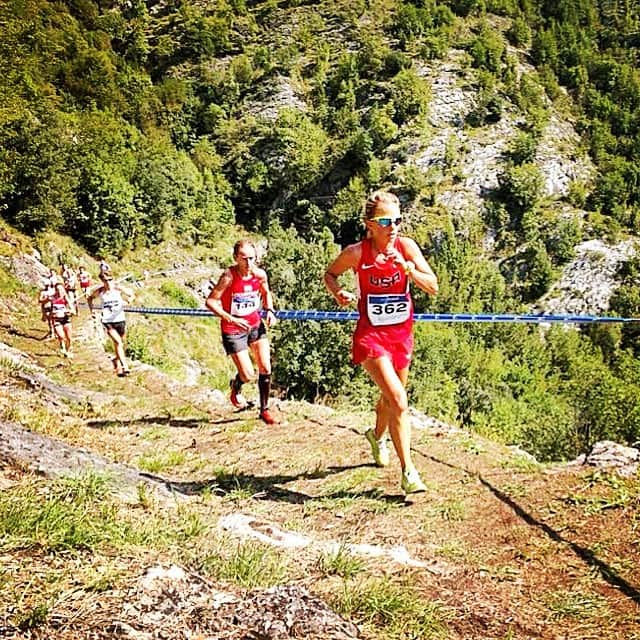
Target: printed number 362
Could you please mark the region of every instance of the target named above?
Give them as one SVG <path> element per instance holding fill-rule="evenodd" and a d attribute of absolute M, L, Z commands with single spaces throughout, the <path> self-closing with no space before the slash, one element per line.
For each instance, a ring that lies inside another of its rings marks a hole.
<path fill-rule="evenodd" d="M 383 315 L 381 314 L 389 315 L 393 314 L 402 313 L 406 311 L 408 306 L 408 302 L 399 302 L 397 303 L 376 304 L 372 305 L 372 313 L 375 315 Z"/>

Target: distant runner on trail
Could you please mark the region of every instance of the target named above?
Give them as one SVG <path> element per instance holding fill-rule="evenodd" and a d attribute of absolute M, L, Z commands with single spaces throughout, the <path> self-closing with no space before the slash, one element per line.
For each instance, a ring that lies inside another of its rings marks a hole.
<path fill-rule="evenodd" d="M 259 418 L 270 425 L 278 422 L 269 409 L 269 399 L 271 384 L 271 369 L 270 348 L 265 325 L 261 317 L 261 308 L 266 310 L 266 326 L 271 328 L 277 321 L 273 305 L 273 297 L 269 287 L 267 273 L 256 265 L 256 248 L 250 240 L 242 239 L 235 244 L 233 252 L 235 264 L 226 269 L 210 293 L 206 301 L 207 308 L 221 318 L 221 327 L 223 347 L 236 366 L 237 375 L 230 383 L 230 401 L 238 409 L 246 408 L 249 404 L 241 394 L 242 384 L 256 379 L 251 354 L 255 358 L 258 370 L 258 385 L 260 401 Z"/>
<path fill-rule="evenodd" d="M 324 275 L 325 286 L 341 306 L 357 301 L 359 317 L 353 337 L 352 356 L 354 364 L 361 364 L 380 390 L 381 396 L 376 405 L 376 427 L 366 431 L 365 436 L 371 446 L 373 458 L 378 466 L 388 466 L 389 458 L 385 434 L 388 429 L 402 468 L 401 487 L 407 493 L 426 491 L 425 486 L 411 459 L 410 443 L 411 433 L 407 419 L 408 401 L 405 388 L 413 349 L 413 305 L 409 289 L 410 282 L 433 296 L 438 292 L 437 279 L 415 241 L 398 233 L 402 220 L 399 201 L 395 194 L 378 190 L 370 196 L 365 205 L 366 238 L 345 248 L 329 266 Z M 337 279 L 349 268 L 356 273 L 358 292 L 357 296 L 341 287 Z"/>
<path fill-rule="evenodd" d="M 70 302 L 77 313 L 77 298 L 76 291 L 78 284 L 76 274 L 67 264 L 63 264 L 61 270 L 61 277 Z"/>
<path fill-rule="evenodd" d="M 71 349 L 72 329 L 71 317 L 76 314 L 75 306 L 64 285 L 61 281 L 54 286 L 54 292 L 51 298 L 51 320 L 54 332 L 59 343 L 61 355 L 69 358 L 73 358 L 73 354 Z"/>
<path fill-rule="evenodd" d="M 52 306 L 52 299 L 55 292 L 55 283 L 48 277 L 43 280 L 38 299 L 41 308 L 42 316 L 42 320 L 47 323 L 49 332 L 49 338 L 55 338 L 55 333 L 51 314 Z"/>
<path fill-rule="evenodd" d="M 91 276 L 89 272 L 85 268 L 83 265 L 80 265 L 77 273 L 77 277 L 79 284 L 84 296 L 86 297 L 87 291 L 91 285 Z"/>
<path fill-rule="evenodd" d="M 104 270 L 99 275 L 102 285 L 90 294 L 87 298 L 89 309 L 93 317 L 93 300 L 97 297 L 101 298 L 102 305 L 101 320 L 107 334 L 112 341 L 115 352 L 112 362 L 116 374 L 120 377 L 130 374 L 130 370 L 126 359 L 124 343 L 126 330 L 125 309 L 125 299 L 130 304 L 134 298 L 133 291 L 114 282 L 112 272 Z"/>

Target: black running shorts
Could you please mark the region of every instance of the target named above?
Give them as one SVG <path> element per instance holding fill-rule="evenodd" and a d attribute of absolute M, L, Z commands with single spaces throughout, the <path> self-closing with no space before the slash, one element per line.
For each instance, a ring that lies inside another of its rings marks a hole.
<path fill-rule="evenodd" d="M 247 350 L 249 345 L 265 337 L 266 335 L 266 328 L 262 320 L 259 325 L 251 328 L 248 332 L 236 333 L 222 333 L 222 340 L 223 346 L 227 355 Z"/>
<path fill-rule="evenodd" d="M 119 322 L 112 322 L 102 323 L 105 329 L 113 328 L 121 337 L 124 337 L 126 324 L 124 320 Z"/>

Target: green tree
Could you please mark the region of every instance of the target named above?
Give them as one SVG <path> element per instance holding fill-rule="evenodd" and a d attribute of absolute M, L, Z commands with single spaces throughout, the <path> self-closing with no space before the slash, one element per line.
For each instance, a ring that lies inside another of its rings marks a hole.
<path fill-rule="evenodd" d="M 499 176 L 500 194 L 502 200 L 507 206 L 512 214 L 513 219 L 519 220 L 524 212 L 533 210 L 541 197 L 543 185 L 543 177 L 538 167 L 531 163 L 525 163 L 521 165 L 509 167 Z"/>
<path fill-rule="evenodd" d="M 497 73 L 501 68 L 501 62 L 504 50 L 504 44 L 499 34 L 488 24 L 484 22 L 478 35 L 472 41 L 469 47 L 469 51 L 473 60 L 474 65 L 478 68 L 486 70 L 492 73 Z"/>
<path fill-rule="evenodd" d="M 400 125 L 413 117 L 425 114 L 427 111 L 430 98 L 430 90 L 428 84 L 412 69 L 402 69 L 392 80 L 392 92 L 395 114 L 395 122 Z"/>
<path fill-rule="evenodd" d="M 352 323 L 342 322 L 282 321 L 273 329 L 274 380 L 287 396 L 299 399 L 315 400 L 319 398 L 344 396 L 350 393 L 352 398 L 356 398 L 363 393 L 362 374 L 355 371 L 350 361 L 350 338 L 353 328 Z M 337 251 L 330 233 L 326 229 L 318 232 L 311 243 L 303 241 L 293 228 L 284 230 L 275 225 L 270 228 L 268 252 L 264 263 L 279 308 L 303 310 L 332 308 L 331 299 L 324 287 L 322 277 L 327 266 Z"/>

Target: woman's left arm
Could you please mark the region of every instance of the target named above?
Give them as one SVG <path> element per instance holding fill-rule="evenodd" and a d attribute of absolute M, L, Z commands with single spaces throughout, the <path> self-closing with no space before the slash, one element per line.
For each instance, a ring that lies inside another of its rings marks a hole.
<path fill-rule="evenodd" d="M 405 258 L 404 265 L 401 265 L 410 280 L 414 283 L 422 290 L 431 295 L 436 295 L 438 292 L 438 280 L 419 247 L 415 241 L 407 237 L 401 238 L 401 244 Z"/>

